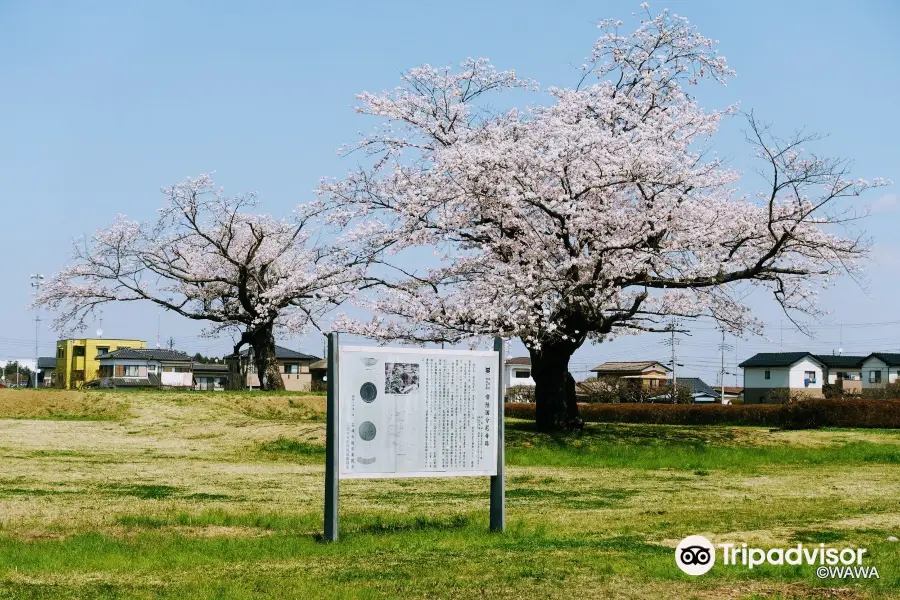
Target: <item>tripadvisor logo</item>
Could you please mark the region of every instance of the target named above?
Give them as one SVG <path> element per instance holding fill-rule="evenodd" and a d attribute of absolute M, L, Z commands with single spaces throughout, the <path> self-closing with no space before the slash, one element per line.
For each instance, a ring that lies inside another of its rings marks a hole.
<path fill-rule="evenodd" d="M 829 548 L 822 544 L 817 547 L 807 547 L 800 543 L 793 547 L 766 549 L 750 547 L 746 544 L 720 543 L 717 547 L 722 550 L 722 564 L 727 567 L 743 566 L 751 570 L 761 565 L 805 565 L 817 567 L 814 572 L 821 579 L 833 578 L 842 579 L 878 579 L 880 576 L 875 566 L 865 565 L 863 557 L 868 551 L 863 548 Z M 707 573 L 715 563 L 715 547 L 705 536 L 691 535 L 680 542 L 675 549 L 675 560 L 678 567 L 686 574 L 696 576 Z"/>
<path fill-rule="evenodd" d="M 707 573 L 713 566 L 715 562 L 715 553 L 713 544 L 705 537 L 697 535 L 692 535 L 681 541 L 676 547 L 675 556 L 677 566 L 684 572 L 689 575 L 696 576 Z"/>

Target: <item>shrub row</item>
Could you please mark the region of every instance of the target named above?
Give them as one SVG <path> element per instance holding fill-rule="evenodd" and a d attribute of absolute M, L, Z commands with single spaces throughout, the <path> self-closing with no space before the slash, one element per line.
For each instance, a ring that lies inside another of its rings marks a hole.
<path fill-rule="evenodd" d="M 900 400 L 832 399 L 818 399 L 779 404 L 726 405 L 631 403 L 599 404 L 579 404 L 582 417 L 586 422 L 636 423 L 686 425 L 737 425 L 779 427 L 789 429 L 802 429 L 826 427 L 885 428 L 900 428 Z M 505 416 L 524 419 L 535 419 L 535 405 L 530 403 L 507 403 L 505 410 Z"/>

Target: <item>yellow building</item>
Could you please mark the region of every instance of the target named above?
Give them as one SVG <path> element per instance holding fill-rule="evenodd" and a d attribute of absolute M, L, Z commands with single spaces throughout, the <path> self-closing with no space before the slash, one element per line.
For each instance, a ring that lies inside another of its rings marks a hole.
<path fill-rule="evenodd" d="M 67 389 L 79 389 L 86 381 L 91 381 L 98 378 L 100 364 L 97 359 L 98 355 L 114 351 L 121 348 L 146 348 L 146 342 L 141 340 L 127 339 L 88 338 L 58 340 L 56 358 L 57 362 L 56 375 L 56 386 Z"/>

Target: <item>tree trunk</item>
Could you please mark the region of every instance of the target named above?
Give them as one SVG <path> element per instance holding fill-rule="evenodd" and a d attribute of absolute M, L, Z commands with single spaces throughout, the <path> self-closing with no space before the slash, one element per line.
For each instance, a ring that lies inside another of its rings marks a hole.
<path fill-rule="evenodd" d="M 250 337 L 250 345 L 253 351 L 253 357 L 260 383 L 260 388 L 264 390 L 277 391 L 285 389 L 275 354 L 275 343 L 273 325 L 268 325 L 254 332 Z"/>
<path fill-rule="evenodd" d="M 532 364 L 532 377 L 535 381 L 536 423 L 538 430 L 546 432 L 579 429 L 583 427 L 583 422 L 580 416 L 575 396 L 575 380 L 568 371 L 569 360 L 578 346 L 571 342 L 553 342 L 543 344 L 540 349 L 529 348 Z"/>

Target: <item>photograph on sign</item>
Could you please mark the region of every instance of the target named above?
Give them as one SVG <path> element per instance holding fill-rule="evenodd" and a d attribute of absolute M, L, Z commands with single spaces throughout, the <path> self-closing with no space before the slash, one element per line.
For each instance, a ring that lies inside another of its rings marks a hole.
<path fill-rule="evenodd" d="M 430 350 L 405 348 L 341 347 L 339 373 L 339 473 L 342 478 L 409 477 L 472 475 L 497 475 L 498 353 L 489 351 Z"/>

